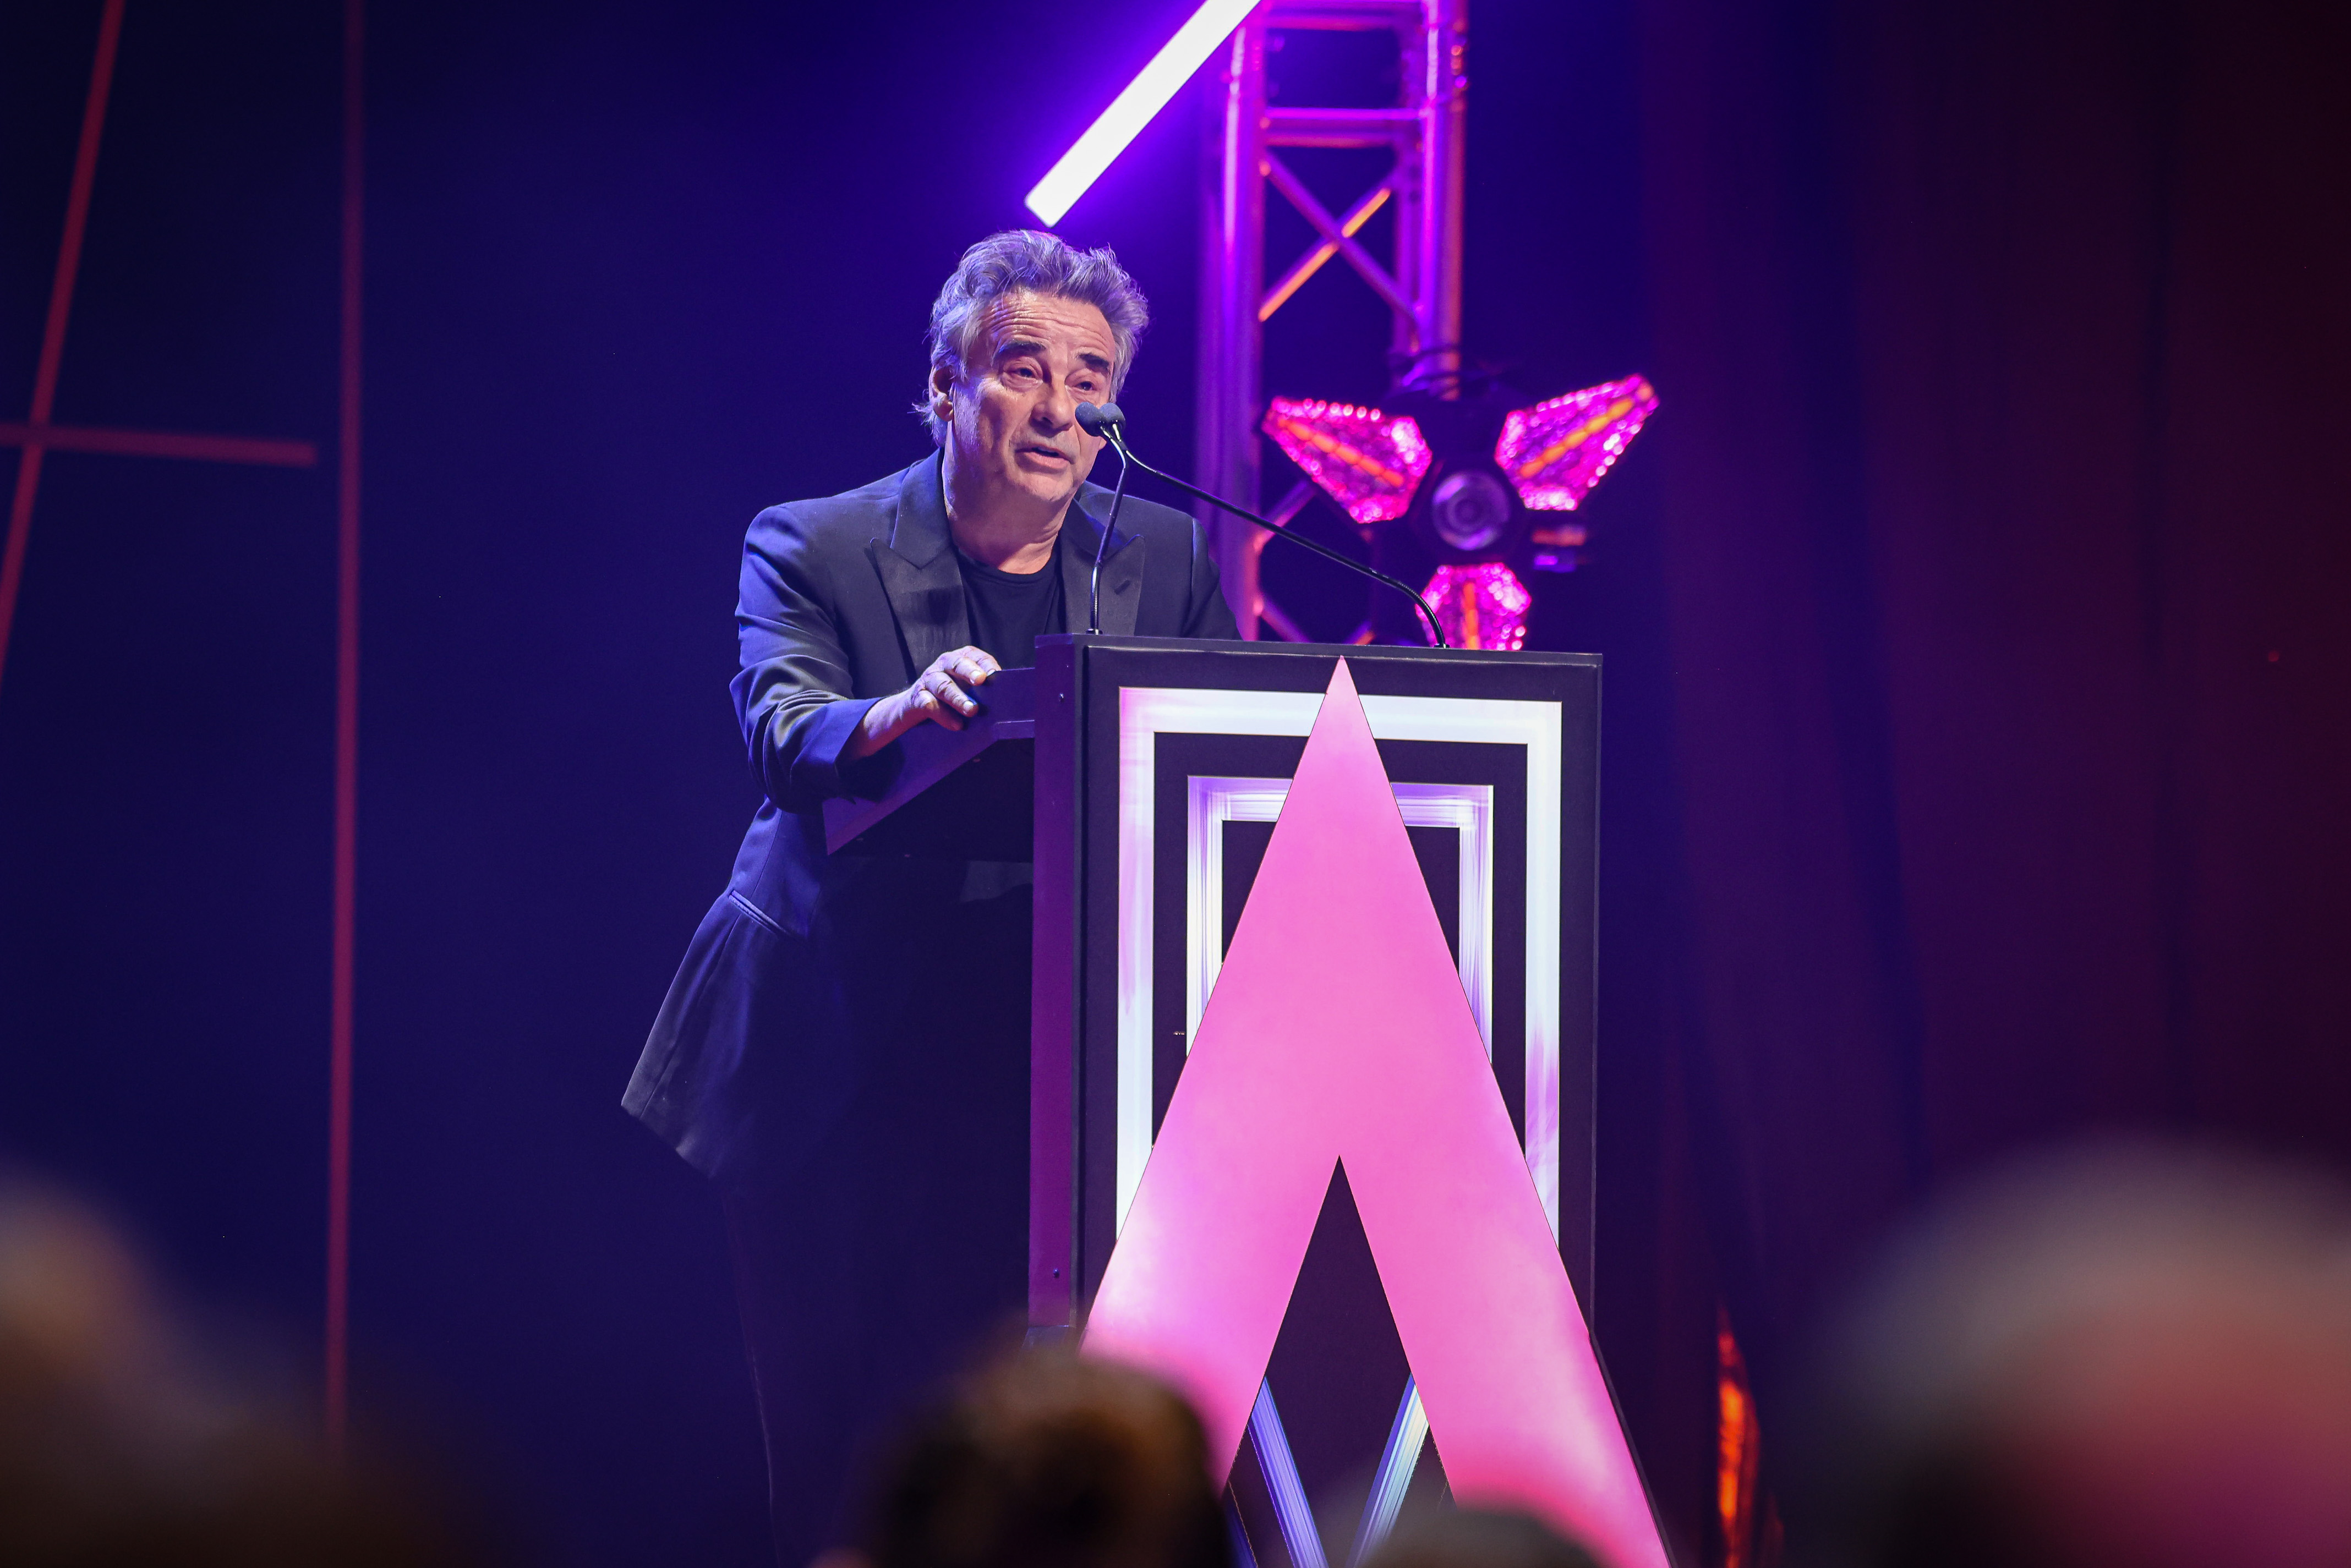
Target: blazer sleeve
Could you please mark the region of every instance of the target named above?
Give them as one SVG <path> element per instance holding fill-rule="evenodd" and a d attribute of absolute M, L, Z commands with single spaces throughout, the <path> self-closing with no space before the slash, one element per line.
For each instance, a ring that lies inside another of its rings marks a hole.
<path fill-rule="evenodd" d="M 1194 639 L 1238 640 L 1238 622 L 1221 589 L 1220 578 L 1203 528 L 1196 519 L 1189 519 L 1190 572 L 1186 622 L 1181 636 Z"/>
<path fill-rule="evenodd" d="M 842 752 L 876 697 L 857 697 L 838 629 L 838 597 L 826 563 L 804 520 L 786 505 L 761 512 L 747 535 L 737 611 L 740 668 L 730 687 L 752 771 L 770 800 L 782 811 L 809 811 L 829 796 L 880 796 L 893 782 L 903 753 L 893 745 L 866 758 L 844 763 Z"/>

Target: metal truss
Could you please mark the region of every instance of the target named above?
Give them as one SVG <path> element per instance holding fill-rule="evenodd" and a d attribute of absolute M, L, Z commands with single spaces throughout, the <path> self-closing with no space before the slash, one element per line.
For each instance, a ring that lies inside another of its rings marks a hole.
<path fill-rule="evenodd" d="M 1253 504 L 1260 499 L 1263 327 L 1314 275 L 1336 258 L 1353 268 L 1391 311 L 1391 355 L 1444 395 L 1459 370 L 1467 0 L 1267 0 L 1238 27 L 1223 51 L 1211 151 L 1211 182 L 1203 231 L 1196 466 L 1202 485 Z M 1384 109 L 1268 105 L 1265 66 L 1269 33 L 1291 29 L 1388 32 L 1399 54 L 1400 102 Z M 1257 568 L 1268 535 L 1220 518 L 1214 536 L 1219 568 L 1244 638 L 1258 638 L 1262 624 L 1294 640 L 1305 639 L 1294 622 L 1262 595 Z M 1282 159 L 1291 148 L 1376 149 L 1393 152 L 1388 173 L 1336 213 L 1314 196 Z M 1266 283 L 1266 203 L 1270 187 L 1314 229 L 1318 241 Z M 1395 254 L 1384 263 L 1355 237 L 1374 213 L 1394 203 Z M 1301 481 L 1269 514 L 1285 524 L 1309 502 L 1313 488 Z"/>

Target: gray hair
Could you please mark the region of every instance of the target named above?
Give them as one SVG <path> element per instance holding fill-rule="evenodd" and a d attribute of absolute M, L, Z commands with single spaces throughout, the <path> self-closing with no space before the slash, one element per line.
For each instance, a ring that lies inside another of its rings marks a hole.
<path fill-rule="evenodd" d="M 1023 292 L 1062 297 L 1092 305 L 1101 311 L 1112 331 L 1116 355 L 1112 372 L 1112 393 L 1115 397 L 1131 367 L 1150 312 L 1144 296 L 1108 247 L 1080 252 L 1049 233 L 1011 229 L 992 234 L 968 247 L 933 306 L 927 337 L 930 373 L 945 367 L 957 381 L 966 375 L 990 305 L 1007 295 Z M 915 405 L 935 442 L 944 440 L 945 425 L 936 414 L 928 377 L 924 399 Z"/>

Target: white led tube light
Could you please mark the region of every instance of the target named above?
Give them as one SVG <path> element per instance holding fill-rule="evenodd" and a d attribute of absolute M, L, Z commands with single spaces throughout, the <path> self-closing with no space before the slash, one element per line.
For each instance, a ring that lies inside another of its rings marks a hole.
<path fill-rule="evenodd" d="M 1057 223 L 1252 9 L 1257 0 L 1207 0 L 1026 196 L 1026 204 L 1048 227 Z"/>

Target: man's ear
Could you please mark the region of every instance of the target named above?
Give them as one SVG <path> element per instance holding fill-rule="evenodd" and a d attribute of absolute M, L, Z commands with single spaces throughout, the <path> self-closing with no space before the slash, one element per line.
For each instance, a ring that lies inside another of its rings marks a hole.
<path fill-rule="evenodd" d="M 933 369 L 931 379 L 931 402 L 934 412 L 943 419 L 946 417 L 954 385 L 955 373 L 950 367 L 937 366 Z"/>

